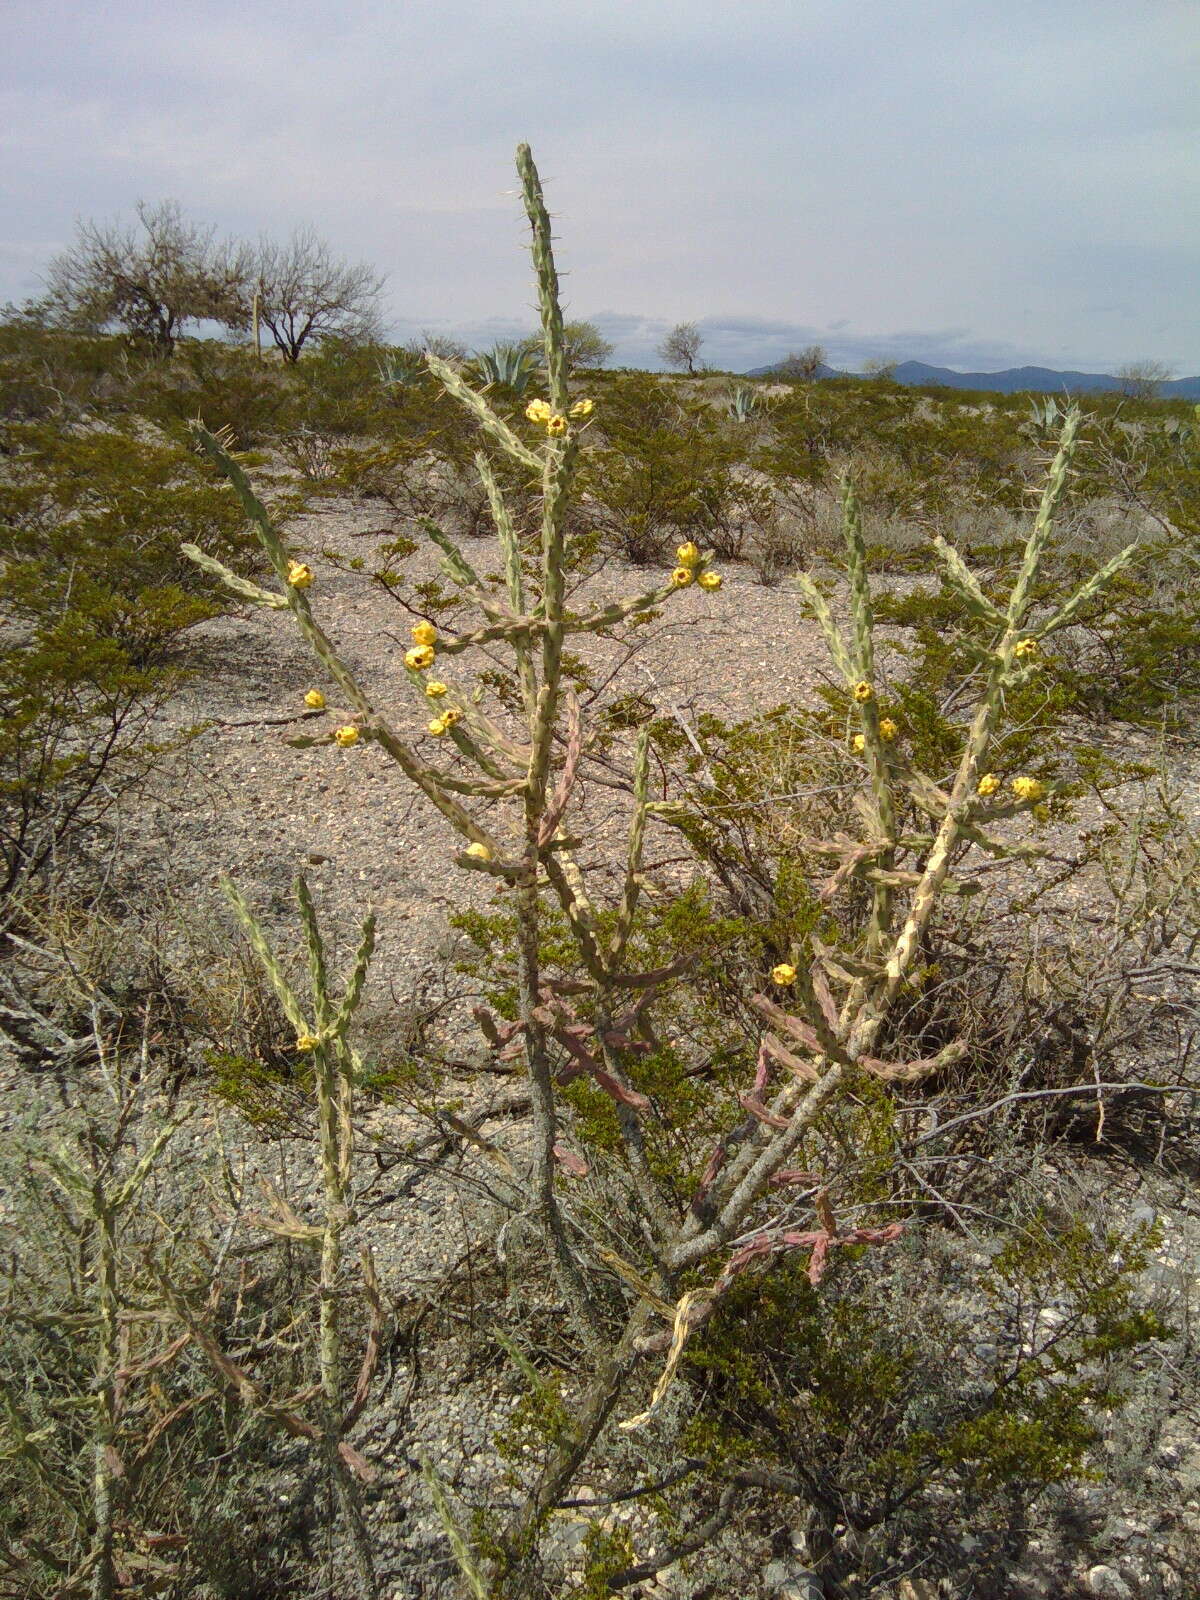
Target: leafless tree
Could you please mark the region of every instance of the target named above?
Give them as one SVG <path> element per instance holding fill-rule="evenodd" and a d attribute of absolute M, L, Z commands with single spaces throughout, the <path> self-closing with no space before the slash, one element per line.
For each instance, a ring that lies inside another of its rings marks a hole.
<path fill-rule="evenodd" d="M 461 364 L 467 360 L 467 346 L 456 336 L 426 329 L 422 331 L 419 340 L 411 342 L 406 348 L 414 349 L 419 355 L 431 354 L 451 364 Z"/>
<path fill-rule="evenodd" d="M 813 382 L 818 378 L 827 361 L 827 353 L 824 347 L 818 344 L 813 344 L 798 352 L 791 352 L 778 369 L 780 376 L 794 381 Z"/>
<path fill-rule="evenodd" d="M 332 336 L 364 342 L 380 336 L 378 301 L 385 280 L 365 263 L 351 264 L 336 260 L 329 245 L 307 226 L 296 230 L 285 246 L 264 240 L 259 246 L 253 266 L 253 286 L 259 295 L 259 317 L 287 362 L 296 362 L 306 342 Z"/>
<path fill-rule="evenodd" d="M 186 323 L 211 319 L 234 327 L 245 319 L 245 281 L 250 258 L 245 247 L 215 240 L 215 230 L 186 220 L 175 200 L 151 205 L 140 201 L 137 207 L 138 229 L 113 222 L 78 221 L 76 243 L 51 261 L 47 275 L 48 300 L 58 318 L 73 326 L 98 330 L 115 325 L 169 357 Z"/>
<path fill-rule="evenodd" d="M 686 370 L 690 376 L 696 373 L 696 362 L 703 340 L 696 323 L 678 323 L 666 336 L 658 347 L 657 354 L 669 367 Z"/>
<path fill-rule="evenodd" d="M 1162 385 L 1171 377 L 1171 369 L 1159 361 L 1147 360 L 1128 364 L 1118 369 L 1116 376 L 1122 393 L 1132 398 L 1147 399 L 1157 397 Z"/>

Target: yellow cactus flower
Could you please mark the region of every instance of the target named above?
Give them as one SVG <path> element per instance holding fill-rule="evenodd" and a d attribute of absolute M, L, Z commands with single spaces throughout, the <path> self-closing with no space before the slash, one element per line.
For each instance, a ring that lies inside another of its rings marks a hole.
<path fill-rule="evenodd" d="M 983 776 L 979 781 L 977 787 L 977 795 L 987 798 L 995 794 L 1001 786 L 999 777 L 992 772 Z"/>
<path fill-rule="evenodd" d="M 292 560 L 288 563 L 287 582 L 292 588 L 307 589 L 313 582 L 313 572 L 310 566 L 305 563 Z"/>
<path fill-rule="evenodd" d="M 559 414 L 551 414 L 546 420 L 545 424 L 548 435 L 555 437 L 565 434 L 568 428 L 567 418 Z"/>
<path fill-rule="evenodd" d="M 1014 650 L 1015 657 L 1019 659 L 1026 659 L 1036 656 L 1039 648 L 1037 641 L 1032 638 L 1024 638 L 1017 643 Z"/>
<path fill-rule="evenodd" d="M 486 844 L 475 840 L 467 848 L 465 854 L 469 857 L 483 861 L 490 861 L 492 857 L 492 852 Z"/>
<path fill-rule="evenodd" d="M 854 685 L 853 694 L 855 701 L 861 704 L 871 700 L 874 692 L 871 684 L 865 680 L 861 680 Z"/>
<path fill-rule="evenodd" d="M 1029 777 L 1021 776 L 1012 780 L 1012 790 L 1020 800 L 1035 802 L 1041 799 L 1045 793 L 1045 787 L 1040 781 Z"/>
<path fill-rule="evenodd" d="M 414 625 L 411 629 L 411 636 L 416 646 L 432 646 L 436 643 L 438 636 L 437 629 L 429 622 L 423 621 Z"/>
<path fill-rule="evenodd" d="M 692 567 L 697 565 L 701 558 L 701 553 L 695 542 L 689 541 L 676 548 L 677 561 L 682 565 Z"/>
<path fill-rule="evenodd" d="M 438 680 L 429 680 L 425 686 L 425 694 L 430 698 L 437 698 L 445 695 L 448 691 L 448 687 L 445 683 Z"/>
<path fill-rule="evenodd" d="M 316 689 L 312 689 L 305 694 L 304 699 L 305 704 L 311 709 L 316 710 L 321 710 L 325 708 L 326 703 L 325 698 L 322 692 Z"/>
<path fill-rule="evenodd" d="M 897 737 L 900 731 L 897 723 L 889 717 L 883 717 L 879 723 L 879 732 L 882 739 L 886 742 L 893 742 Z"/>
<path fill-rule="evenodd" d="M 355 725 L 344 725 L 335 731 L 335 741 L 340 747 L 347 748 L 352 746 L 360 740 L 360 731 Z"/>
<path fill-rule="evenodd" d="M 686 566 L 678 566 L 671 572 L 670 577 L 671 584 L 677 588 L 685 587 L 691 584 L 695 575 L 692 569 Z"/>
<path fill-rule="evenodd" d="M 591 414 L 594 409 L 594 401 L 588 397 L 574 403 L 570 408 L 570 417 L 585 418 Z"/>
<path fill-rule="evenodd" d="M 860 733 L 854 736 L 853 741 L 853 747 L 856 753 L 861 753 L 865 750 L 866 744 L 866 739 L 864 734 Z"/>
<path fill-rule="evenodd" d="M 534 399 L 526 406 L 525 415 L 530 421 L 536 423 L 546 423 L 552 415 L 552 409 L 546 401 L 541 399 Z"/>
<path fill-rule="evenodd" d="M 714 571 L 706 571 L 698 575 L 697 584 L 703 589 L 709 592 L 714 592 L 722 586 L 723 579 L 721 575 Z"/>
<path fill-rule="evenodd" d="M 422 643 L 416 645 L 405 653 L 404 661 L 406 666 L 415 670 L 425 670 L 432 666 L 435 659 L 435 651 L 431 645 Z"/>
<path fill-rule="evenodd" d="M 297 1036 L 295 1048 L 300 1052 L 310 1052 L 318 1046 L 320 1042 L 319 1036 L 309 1033 L 303 1033 Z"/>
<path fill-rule="evenodd" d="M 429 721 L 427 727 L 430 734 L 434 737 L 441 737 L 445 735 L 448 730 L 449 724 L 444 717 L 439 717 Z"/>
<path fill-rule="evenodd" d="M 448 727 L 457 723 L 461 718 L 463 714 L 462 710 L 458 707 L 454 706 L 448 706 L 442 714 L 442 719 Z"/>
<path fill-rule="evenodd" d="M 772 982 L 781 987 L 789 986 L 794 982 L 797 974 L 794 966 L 788 963 L 780 963 L 773 968 L 771 974 Z"/>

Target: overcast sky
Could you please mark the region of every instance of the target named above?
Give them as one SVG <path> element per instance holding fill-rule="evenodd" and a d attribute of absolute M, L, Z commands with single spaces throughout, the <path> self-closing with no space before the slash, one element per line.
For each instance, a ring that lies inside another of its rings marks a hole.
<path fill-rule="evenodd" d="M 742 370 L 819 341 L 838 366 L 910 357 L 969 371 L 1033 363 L 1095 371 L 1150 358 L 1183 377 L 1200 371 L 1200 0 L 574 0 L 189 0 L 5 0 L 0 9 L 0 301 L 37 295 L 48 259 L 71 241 L 76 218 L 129 217 L 137 200 L 177 199 L 189 214 L 235 236 L 283 235 L 310 222 L 348 258 L 367 260 L 388 275 L 386 314 L 396 338 L 439 329 L 478 347 L 533 326 L 532 293 L 511 155 L 518 140 L 531 142 L 556 220 L 569 315 L 594 320 L 617 345 L 617 362 L 654 365 L 654 347 L 674 322 L 697 321 L 712 365 Z"/>

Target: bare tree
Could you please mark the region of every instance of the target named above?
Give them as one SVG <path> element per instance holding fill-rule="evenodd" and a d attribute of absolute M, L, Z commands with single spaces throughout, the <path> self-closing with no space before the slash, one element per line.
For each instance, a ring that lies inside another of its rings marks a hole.
<path fill-rule="evenodd" d="M 431 354 L 448 363 L 465 363 L 468 355 L 467 346 L 456 336 L 426 329 L 422 331 L 419 340 L 411 342 L 406 348 L 415 349 L 419 355 Z"/>
<path fill-rule="evenodd" d="M 819 377 L 827 362 L 827 353 L 824 347 L 818 344 L 813 344 L 798 352 L 790 352 L 778 369 L 779 376 L 795 381 L 813 382 Z"/>
<path fill-rule="evenodd" d="M 669 366 L 679 369 L 685 368 L 689 375 L 695 375 L 696 362 L 703 340 L 696 323 L 678 323 L 666 336 L 658 347 L 657 354 Z"/>
<path fill-rule="evenodd" d="M 1159 361 L 1147 360 L 1128 364 L 1118 369 L 1116 375 L 1122 394 L 1134 398 L 1147 399 L 1157 397 L 1162 385 L 1171 377 L 1171 369 Z"/>
<path fill-rule="evenodd" d="M 153 206 L 140 201 L 136 209 L 141 230 L 116 223 L 78 222 L 76 243 L 51 261 L 47 275 L 48 300 L 58 318 L 74 326 L 100 330 L 115 325 L 134 337 L 148 342 L 162 354 L 170 355 L 186 323 L 211 319 L 234 327 L 245 321 L 245 282 L 249 256 L 244 246 L 216 242 L 215 230 L 185 220 L 177 201 L 163 201 Z"/>
<path fill-rule="evenodd" d="M 263 240 L 254 260 L 253 277 L 259 300 L 259 317 L 287 362 L 296 362 L 306 342 L 332 336 L 364 342 L 380 336 L 378 301 L 385 280 L 365 263 L 351 264 L 336 260 L 328 244 L 309 227 L 298 228 L 285 246 Z"/>

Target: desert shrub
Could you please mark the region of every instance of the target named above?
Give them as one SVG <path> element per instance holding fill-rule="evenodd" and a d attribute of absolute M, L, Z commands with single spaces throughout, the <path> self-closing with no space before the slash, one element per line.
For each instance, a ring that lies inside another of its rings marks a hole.
<path fill-rule="evenodd" d="M 19 642 L 0 645 L 0 897 L 6 897 L 47 867 L 66 840 L 94 826 L 154 768 L 167 746 L 151 733 L 155 712 L 174 687 L 171 674 L 135 663 L 94 612 L 69 608 L 22 631 Z"/>
<path fill-rule="evenodd" d="M 7 429 L 8 462 L 0 487 L 0 516 L 3 520 L 4 610 L 13 621 L 34 624 L 71 612 L 93 618 L 93 629 L 142 660 L 150 660 L 174 634 L 221 609 L 212 587 L 179 552 L 180 539 L 202 538 L 235 560 L 249 550 L 237 510 L 192 452 L 160 435 L 100 426 L 63 429 L 46 425 L 22 425 Z"/>
<path fill-rule="evenodd" d="M 198 416 L 215 429 L 227 429 L 239 450 L 268 445 L 293 427 L 302 396 L 291 371 L 275 362 L 258 360 L 253 349 L 216 340 L 182 339 L 171 362 L 144 361 L 120 402 L 125 415 L 148 418 L 174 437 L 186 443 L 188 427 Z"/>
<path fill-rule="evenodd" d="M 229 1247 L 224 1224 L 204 1194 L 205 1182 L 223 1182 L 218 1161 L 200 1164 L 162 1091 L 162 1081 L 152 1069 L 136 1087 L 125 1077 L 131 1062 L 108 1057 L 109 1089 L 72 1094 L 68 1108 L 11 1133 L 3 1157 L 6 1220 L 15 1241 L 4 1262 L 6 1313 L 0 1339 L 0 1544 L 4 1554 L 3 1592 L 33 1599 L 83 1590 L 99 1595 L 197 1593 L 209 1579 L 213 1596 L 247 1593 L 246 1575 L 261 1566 L 264 1544 L 276 1583 L 289 1560 L 277 1513 L 254 1488 L 272 1454 L 262 1424 L 250 1413 L 231 1406 L 198 1350 L 170 1324 L 157 1274 L 165 1269 L 209 1296 L 210 1313 L 236 1350 L 261 1340 L 282 1282 L 215 1277 L 212 1265 Z M 241 1515 L 229 1516 L 230 1485 L 221 1463 L 230 1453 L 239 1460 Z"/>
<path fill-rule="evenodd" d="M 129 382 L 132 364 L 126 343 L 117 337 L 80 335 L 52 328 L 35 314 L 23 315 L 9 307 L 0 317 L 0 422 L 32 422 L 49 418 L 70 419 L 116 401 Z"/>
<path fill-rule="evenodd" d="M 973 1247 L 932 1230 L 915 1231 L 902 1248 L 841 1259 L 817 1289 L 798 1268 L 740 1278 L 725 1315 L 699 1336 L 692 1358 L 698 1403 L 680 1438 L 681 1451 L 719 1463 L 726 1479 L 743 1463 L 783 1492 L 790 1481 L 803 1505 L 807 1551 L 827 1582 L 883 1582 L 906 1571 L 918 1554 L 926 1576 L 990 1579 L 1023 1556 L 1029 1528 L 1022 1512 L 1046 1487 L 1090 1469 L 1103 1410 L 1121 1402 L 1127 1356 L 1166 1331 L 1153 1314 L 1138 1308 L 1138 1275 L 1146 1265 L 1148 1236 L 1094 1238 L 1082 1223 L 1054 1226 L 1037 1213 L 1013 1218 L 1012 1232 L 977 1238 Z M 1000 1584 L 988 1593 L 1016 1593 Z"/>
<path fill-rule="evenodd" d="M 43 868 L 68 834 L 98 820 L 128 787 L 149 772 L 165 748 L 151 734 L 153 715 L 177 682 L 178 668 L 169 658 L 170 644 L 183 630 L 221 610 L 224 603 L 178 552 L 180 534 L 212 540 L 234 558 L 247 551 L 245 535 L 226 493 L 210 481 L 194 453 L 161 437 L 104 427 L 10 424 L 5 436 L 9 452 L 0 486 L 3 574 L 0 580 L 0 672 L 4 693 L 0 727 L 0 873 L 6 893 Z"/>
<path fill-rule="evenodd" d="M 726 559 L 737 558 L 744 549 L 751 531 L 771 510 L 771 495 L 747 476 L 747 442 L 704 400 L 683 398 L 671 384 L 640 374 L 605 385 L 601 441 L 588 451 L 580 477 L 580 492 L 588 514 L 607 539 L 630 560 L 645 563 L 662 559 L 671 543 L 691 539 Z"/>

